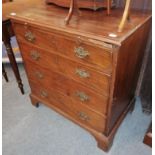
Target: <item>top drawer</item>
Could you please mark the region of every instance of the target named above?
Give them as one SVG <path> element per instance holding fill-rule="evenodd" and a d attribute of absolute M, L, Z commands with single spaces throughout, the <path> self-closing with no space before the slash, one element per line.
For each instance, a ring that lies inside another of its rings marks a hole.
<path fill-rule="evenodd" d="M 112 68 L 112 56 L 111 49 L 102 48 L 97 46 L 96 47 L 94 43 L 91 44 L 90 42 L 83 41 L 77 37 L 68 37 L 56 34 L 41 30 L 38 30 L 37 28 L 25 25 L 19 24 L 14 24 L 14 28 L 17 38 L 18 39 L 34 45 L 39 46 L 39 47 L 56 53 L 62 56 L 64 56 L 76 61 L 83 63 L 86 65 L 94 67 L 106 73 L 111 74 Z"/>

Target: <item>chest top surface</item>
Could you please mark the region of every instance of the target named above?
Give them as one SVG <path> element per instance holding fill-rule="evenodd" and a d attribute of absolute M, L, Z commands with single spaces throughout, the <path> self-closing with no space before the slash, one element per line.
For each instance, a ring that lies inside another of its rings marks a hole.
<path fill-rule="evenodd" d="M 103 41 L 114 44 L 119 45 L 129 36 L 140 27 L 148 20 L 152 17 L 151 16 L 150 12 L 132 11 L 131 12 L 131 20 L 126 22 L 123 32 L 118 32 L 118 26 L 121 20 L 123 14 L 123 10 L 121 9 L 114 9 L 112 10 L 112 14 L 109 16 L 106 15 L 106 11 L 102 10 L 97 11 L 85 10 L 81 10 L 81 15 L 82 16 L 78 17 L 74 14 L 73 16 L 69 24 L 70 25 L 65 25 L 64 20 L 68 13 L 68 9 L 65 9 L 57 6 L 51 5 L 47 5 L 44 3 L 40 1 L 35 5 L 29 6 L 28 9 L 16 13 L 16 15 L 14 16 L 9 15 L 9 18 L 14 19 L 14 21 L 21 22 L 21 23 L 26 22 L 34 26 L 35 26 L 49 30 L 56 30 L 60 32 L 68 33 L 76 35 L 80 35 L 86 37 L 95 39 L 101 41 Z"/>

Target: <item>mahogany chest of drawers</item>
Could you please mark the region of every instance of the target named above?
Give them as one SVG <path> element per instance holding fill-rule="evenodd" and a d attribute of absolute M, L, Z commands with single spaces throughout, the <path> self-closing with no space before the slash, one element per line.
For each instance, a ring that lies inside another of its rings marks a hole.
<path fill-rule="evenodd" d="M 117 9 L 113 11 L 111 16 L 106 16 L 103 11 L 94 12 L 83 10 L 80 19 L 73 18 L 68 27 L 64 23 L 64 19 L 67 13 L 67 9 L 61 9 L 55 6 L 38 5 L 11 17 L 14 29 L 19 45 L 23 59 L 29 82 L 31 89 L 30 97 L 33 105 L 38 106 L 38 102 L 45 104 L 87 130 L 94 136 L 98 143 L 99 147 L 106 151 L 110 148 L 117 129 L 128 111 L 133 107 L 136 85 L 143 57 L 151 23 L 151 16 L 149 13 L 145 13 L 134 11 L 132 13 L 130 22 L 126 24 L 124 31 L 121 33 L 117 33 L 117 27 L 122 15 L 122 10 Z"/>

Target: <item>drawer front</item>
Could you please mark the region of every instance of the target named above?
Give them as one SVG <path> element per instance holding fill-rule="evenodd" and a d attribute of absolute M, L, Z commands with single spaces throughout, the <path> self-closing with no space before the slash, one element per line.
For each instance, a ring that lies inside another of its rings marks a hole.
<path fill-rule="evenodd" d="M 86 86 L 91 88 L 92 89 L 93 89 L 102 95 L 109 96 L 110 82 L 110 76 L 106 75 L 91 68 L 83 65 L 74 61 L 70 60 L 47 51 L 43 50 L 40 49 L 33 46 L 28 46 L 27 44 L 20 42 L 21 49 L 22 55 L 24 60 L 27 61 L 27 60 L 36 65 L 36 66 L 39 65 L 44 68 L 46 68 L 50 70 L 53 70 L 62 74 L 68 77 L 86 85 Z"/>
<path fill-rule="evenodd" d="M 18 40 L 21 40 L 26 42 L 32 45 L 36 45 L 44 49 L 50 50 L 51 51 L 69 58 L 70 59 L 80 62 L 93 67 L 96 69 L 97 68 L 109 74 L 111 74 L 112 68 L 112 56 L 111 52 L 106 49 L 95 46 L 95 44 L 90 45 L 90 43 L 84 43 L 78 39 L 73 37 L 67 37 L 60 35 L 56 35 L 56 34 L 43 31 L 40 31 L 35 28 L 18 24 L 15 24 L 14 27 L 15 32 Z"/>
<path fill-rule="evenodd" d="M 38 83 L 30 81 L 31 88 L 32 92 L 33 95 L 37 96 L 40 100 L 41 102 L 49 104 L 58 108 L 65 113 L 66 113 L 70 116 L 69 117 L 73 118 L 77 120 L 81 123 L 90 127 L 100 132 L 104 132 L 105 126 L 105 118 L 90 110 L 86 108 L 81 104 L 78 105 L 71 101 L 69 97 L 62 94 L 58 92 L 54 89 L 42 87 L 41 85 L 38 85 Z"/>
<path fill-rule="evenodd" d="M 35 82 L 35 81 L 40 85 L 44 86 L 46 88 L 52 88 L 61 92 L 65 95 L 71 98 L 72 102 L 76 103 L 77 107 L 79 104 L 83 104 L 86 107 L 101 114 L 101 115 L 105 115 L 107 114 L 107 110 L 108 98 L 95 92 L 81 84 L 76 82 L 73 80 L 59 74 L 53 71 L 41 68 L 38 66 L 37 68 L 35 65 L 35 67 L 30 63 L 27 61 L 25 65 L 26 67 L 27 73 L 30 80 Z"/>

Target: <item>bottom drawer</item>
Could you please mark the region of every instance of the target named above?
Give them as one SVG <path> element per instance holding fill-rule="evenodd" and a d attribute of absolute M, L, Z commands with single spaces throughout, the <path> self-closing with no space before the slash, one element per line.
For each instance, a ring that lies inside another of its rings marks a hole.
<path fill-rule="evenodd" d="M 55 90 L 49 89 L 48 90 L 45 88 L 31 81 L 30 82 L 32 94 L 40 99 L 40 102 L 45 103 L 51 104 L 59 109 L 64 112 L 71 117 L 72 117 L 81 123 L 90 127 L 100 132 L 104 132 L 106 118 L 105 118 L 90 110 L 82 106 L 84 105 L 77 103 L 78 104 L 72 103 L 72 102 L 69 97 L 66 96 Z"/>

